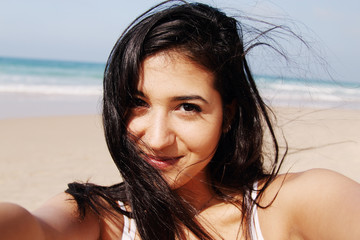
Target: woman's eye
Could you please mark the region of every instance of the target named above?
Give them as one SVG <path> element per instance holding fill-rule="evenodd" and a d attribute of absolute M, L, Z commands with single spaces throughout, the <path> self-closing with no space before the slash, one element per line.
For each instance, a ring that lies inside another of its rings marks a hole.
<path fill-rule="evenodd" d="M 145 101 L 139 98 L 134 98 L 132 101 L 132 108 L 143 107 L 147 107 L 148 105 Z"/>
<path fill-rule="evenodd" d="M 180 109 L 187 112 L 200 112 L 202 111 L 200 107 L 198 105 L 189 103 L 184 103 L 180 105 Z"/>

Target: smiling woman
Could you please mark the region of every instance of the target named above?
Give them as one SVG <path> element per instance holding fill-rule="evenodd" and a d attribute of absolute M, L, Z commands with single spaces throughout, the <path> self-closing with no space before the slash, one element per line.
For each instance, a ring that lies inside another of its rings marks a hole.
<path fill-rule="evenodd" d="M 213 75 L 177 52 L 169 52 L 167 53 L 160 53 L 145 59 L 142 68 L 142 72 L 138 86 L 136 99 L 129 116 L 128 125 L 129 132 L 137 143 L 141 146 L 144 153 L 144 158 L 153 166 L 161 170 L 162 175 L 173 190 L 185 185 L 193 189 L 198 189 L 200 184 L 208 182 L 204 169 L 213 156 L 222 133 L 223 125 L 223 106 L 220 94 L 214 87 L 214 79 Z"/>
<path fill-rule="evenodd" d="M 33 213 L 13 204 L 0 204 L 0 234 L 7 239 L 23 239 L 30 236 L 34 239 L 172 239 L 353 239 L 358 239 L 360 235 L 358 227 L 360 188 L 357 183 L 339 174 L 324 170 L 315 170 L 299 173 L 280 175 L 279 171 L 283 161 L 271 119 L 271 112 L 259 94 L 247 61 L 247 53 L 254 47 L 261 45 L 273 48 L 266 40 L 267 33 L 287 30 L 269 23 L 267 31 L 261 32 L 249 43 L 244 43 L 247 32 L 242 32 L 242 24 L 217 9 L 204 4 L 179 1 L 168 1 L 148 11 L 133 22 L 116 43 L 110 55 L 104 74 L 103 121 L 107 144 L 112 157 L 124 181 L 108 187 L 87 183 L 71 183 L 66 192 L 49 201 Z"/>

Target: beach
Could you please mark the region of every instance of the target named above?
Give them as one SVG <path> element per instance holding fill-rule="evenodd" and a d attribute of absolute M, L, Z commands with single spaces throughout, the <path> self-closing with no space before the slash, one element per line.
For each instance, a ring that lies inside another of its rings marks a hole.
<path fill-rule="evenodd" d="M 63 115 L 28 117 L 0 119 L 0 166 L 0 201 L 11 201 L 22 205 L 29 209 L 34 209 L 54 195 L 65 190 L 68 183 L 75 181 L 90 181 L 98 184 L 107 185 L 121 181 L 119 174 L 107 150 L 102 128 L 100 115 L 96 114 L 89 115 Z M 284 164 L 282 172 L 302 171 L 313 168 L 325 168 L 337 171 L 355 180 L 360 182 L 360 110 L 326 109 L 289 108 L 276 108 L 277 121 L 287 139 L 289 151 Z"/>
<path fill-rule="evenodd" d="M 1 148 L 0 155 L 0 201 L 9 201 L 18 203 L 30 209 L 34 209 L 50 197 L 65 190 L 68 183 L 75 181 L 90 181 L 106 185 L 120 181 L 119 175 L 107 150 L 101 126 L 101 118 L 97 115 L 87 115 L 69 116 L 57 116 L 30 118 L 8 119 L 0 120 L 0 144 Z"/>
<path fill-rule="evenodd" d="M 66 189 L 68 183 L 75 181 L 85 182 L 90 181 L 98 184 L 107 185 L 120 182 L 121 178 L 107 150 L 100 118 L 103 74 L 105 63 L 70 62 L 66 61 L 10 58 L 0 57 L 0 201 L 9 201 L 21 204 L 29 209 L 34 209 L 52 196 Z M 288 78 L 272 76 L 257 76 L 256 79 L 261 93 L 267 103 L 273 106 L 278 126 L 275 130 L 279 136 L 285 135 L 289 149 L 281 172 L 293 171 L 301 171 L 313 168 L 325 168 L 337 171 L 359 182 L 360 182 L 360 91 L 358 81 L 349 82 L 345 81 L 340 82 L 311 79 Z M 285 141 L 280 138 L 281 151 L 284 150 Z"/>
<path fill-rule="evenodd" d="M 276 108 L 275 113 L 277 116 L 280 128 L 286 139 L 288 146 L 288 153 L 285 159 L 282 172 L 290 171 L 291 172 L 303 171 L 313 168 L 324 168 L 333 170 L 345 175 L 360 183 L 360 110 L 330 109 L 285 108 Z"/>

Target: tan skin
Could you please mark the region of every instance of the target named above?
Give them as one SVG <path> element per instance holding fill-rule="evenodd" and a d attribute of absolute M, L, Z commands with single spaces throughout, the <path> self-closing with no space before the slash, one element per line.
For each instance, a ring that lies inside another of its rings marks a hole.
<path fill-rule="evenodd" d="M 239 235 L 241 215 L 239 209 L 231 204 L 223 202 L 216 198 L 207 184 L 208 178 L 206 167 L 211 158 L 213 151 L 199 143 L 200 139 L 193 141 L 195 136 L 187 137 L 192 132 L 185 132 L 184 127 L 176 128 L 180 124 L 189 124 L 196 128 L 203 127 L 204 131 L 211 129 L 208 146 L 212 146 L 218 137 L 218 131 L 222 131 L 222 123 L 217 120 L 223 113 L 216 110 L 221 101 L 215 96 L 208 72 L 176 53 L 157 55 L 143 63 L 144 74 L 138 90 L 142 92 L 141 99 L 147 104 L 140 104 L 140 108 L 135 110 L 135 114 L 129 124 L 129 130 L 138 136 L 159 154 L 174 157 L 180 156 L 179 165 L 175 164 L 161 170 L 165 178 L 172 187 L 199 210 L 198 218 L 201 224 L 217 239 L 244 239 L 243 234 Z M 265 209 L 258 208 L 259 220 L 262 234 L 266 240 L 297 239 L 360 239 L 360 230 L 358 226 L 360 218 L 360 188 L 359 184 L 337 173 L 319 169 L 305 172 L 278 176 L 265 191 L 260 200 L 260 205 L 265 206 L 272 202 L 271 206 Z M 71 196 L 62 193 L 47 201 L 43 206 L 31 213 L 17 205 L 6 203 L 0 204 L 0 231 L 1 239 L 95 239 L 121 239 L 123 228 L 123 217 L 106 215 L 103 219 L 88 211 L 83 221 L 79 218 L 75 201 L 71 201 Z M 187 71 L 192 80 L 187 83 L 186 74 L 177 80 L 175 75 L 170 77 L 175 83 L 179 79 L 179 83 L 173 91 L 165 88 L 160 95 L 154 90 L 166 85 L 165 80 L 175 71 Z M 192 89 L 191 96 L 201 96 L 205 101 L 196 98 L 184 103 L 198 105 L 202 108 L 201 112 L 182 102 L 174 102 L 173 96 L 183 95 L 187 89 Z M 147 115 L 158 118 L 165 126 L 157 127 L 156 122 L 146 126 Z M 179 167 L 189 163 L 189 167 L 184 171 L 180 171 Z M 196 239 L 191 233 L 187 233 L 188 239 Z M 197 82 L 198 86 L 190 86 L 193 82 Z M 161 120 L 165 115 L 167 122 Z M 156 76 L 153 81 L 150 76 Z M 137 234 L 135 239 L 140 239 Z M 152 85 L 158 86 L 152 89 Z M 185 84 L 183 89 L 181 84 Z"/>
<path fill-rule="evenodd" d="M 268 240 L 275 239 L 359 239 L 360 233 L 358 226 L 360 211 L 359 203 L 360 195 L 359 184 L 337 173 L 326 170 L 318 169 L 305 172 L 280 176 L 268 187 L 259 204 L 265 204 L 272 200 L 281 185 L 281 190 L 272 205 L 266 209 L 259 209 L 259 221 L 264 239 Z M 51 199 L 44 205 L 30 214 L 29 212 L 19 206 L 11 204 L 0 204 L 0 230 L 2 239 L 90 239 L 120 239 L 122 232 L 122 217 L 116 222 L 106 219 L 100 219 L 89 212 L 84 221 L 79 221 L 75 203 L 67 200 L 70 196 L 63 193 Z M 216 225 L 216 231 L 222 235 L 224 239 L 235 239 L 239 223 L 239 211 L 232 206 L 215 200 L 200 214 L 210 222 L 212 228 Z"/>

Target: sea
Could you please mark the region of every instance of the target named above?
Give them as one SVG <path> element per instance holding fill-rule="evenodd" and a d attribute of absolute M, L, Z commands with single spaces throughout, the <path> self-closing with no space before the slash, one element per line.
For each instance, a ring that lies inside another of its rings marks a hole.
<path fill-rule="evenodd" d="M 9 118 L 34 117 L 43 116 L 68 115 L 99 114 L 101 109 L 102 81 L 105 63 L 99 63 L 66 61 L 14 58 L 4 57 L 0 57 L 0 119 Z"/>
<path fill-rule="evenodd" d="M 105 63 L 28 59 L 0 57 L 0 118 L 28 117 L 77 114 L 99 114 L 101 110 L 102 81 Z M 265 100 L 270 106 L 293 107 L 326 108 L 360 109 L 360 82 L 351 82 L 339 80 L 309 79 L 268 75 L 254 75 L 259 91 Z"/>

